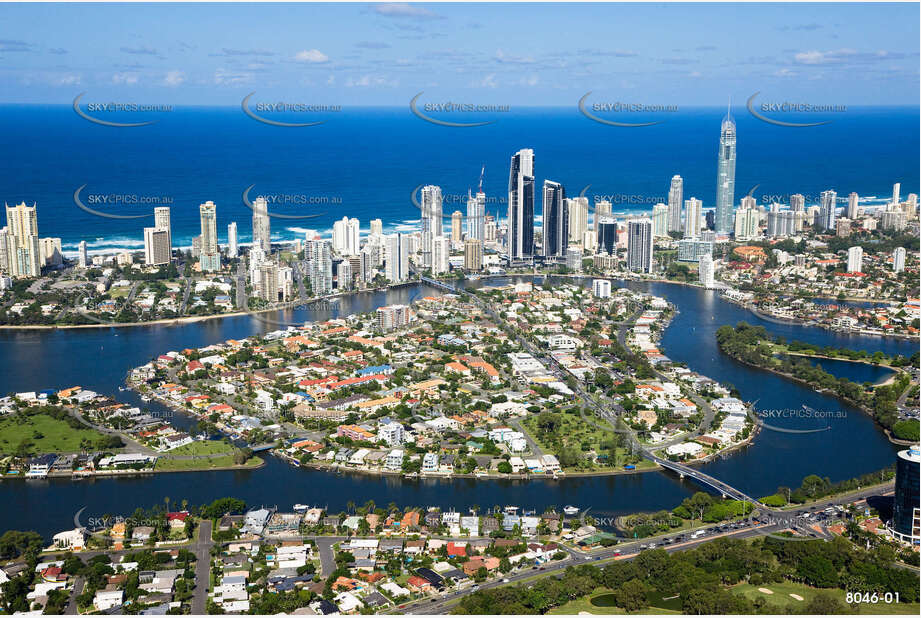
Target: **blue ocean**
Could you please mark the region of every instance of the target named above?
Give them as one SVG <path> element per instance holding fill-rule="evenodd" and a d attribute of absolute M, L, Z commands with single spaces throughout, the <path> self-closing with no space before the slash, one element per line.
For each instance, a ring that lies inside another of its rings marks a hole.
<path fill-rule="evenodd" d="M 504 213 L 510 155 L 522 147 L 535 149 L 537 184 L 548 178 L 563 183 L 568 194 L 611 199 L 615 213 L 650 211 L 655 202 L 664 201 L 672 174 L 683 176 L 685 198 L 696 196 L 711 208 L 715 200 L 716 162 L 720 123 L 726 108 L 685 108 L 656 126 L 628 128 L 598 124 L 572 108 L 524 108 L 497 115 L 488 126 L 457 128 L 434 125 L 415 117 L 408 108 L 345 108 L 317 126 L 294 128 L 270 126 L 247 117 L 239 107 L 186 107 L 155 115 L 157 124 L 131 128 L 103 127 L 79 117 L 70 106 L 21 106 L 1 105 L 0 128 L 7 148 L 0 174 L 3 201 L 37 203 L 40 235 L 61 237 L 65 252 L 72 253 L 80 241 L 86 241 L 92 253 L 143 247 L 142 227 L 152 225 L 152 218 L 116 219 L 97 217 L 76 207 L 73 194 L 80 186 L 82 202 L 101 212 L 122 215 L 152 214 L 151 197 L 171 207 L 174 246 L 188 246 L 199 231 L 198 204 L 210 199 L 217 204 L 220 242 L 226 241 L 226 223 L 237 221 L 241 243 L 249 241 L 252 215 L 242 201 L 243 190 L 253 185 L 250 195 L 295 196 L 270 205 L 270 211 L 306 219 L 272 218 L 273 240 L 300 239 L 307 228 L 327 233 L 335 220 L 346 215 L 359 218 L 364 231 L 372 218 L 381 218 L 388 230 L 412 230 L 420 216 L 410 196 L 418 185 L 438 184 L 445 195 L 444 212 L 465 211 L 466 192 L 477 188 L 482 168 L 489 214 Z M 889 197 L 894 182 L 901 182 L 903 196 L 919 189 L 919 109 L 900 107 L 852 108 L 821 127 L 784 128 L 760 121 L 741 107 L 732 110 L 737 123 L 736 201 L 750 191 L 759 201 L 800 192 L 810 198 L 831 187 L 842 196 L 856 190 L 869 205 Z M 129 196 L 118 204 L 104 203 L 103 196 Z"/>

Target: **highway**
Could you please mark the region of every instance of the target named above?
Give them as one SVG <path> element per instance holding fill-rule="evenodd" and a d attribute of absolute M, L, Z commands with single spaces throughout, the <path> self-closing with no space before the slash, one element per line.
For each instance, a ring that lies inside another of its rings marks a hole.
<path fill-rule="evenodd" d="M 705 529 L 706 533 L 698 539 L 690 538 L 692 531 L 688 530 L 622 543 L 613 547 L 585 552 L 561 546 L 570 555 L 567 559 L 540 567 L 531 568 L 474 586 L 449 590 L 442 594 L 423 598 L 394 608 L 391 613 L 418 614 L 444 614 L 463 597 L 477 591 L 518 584 L 535 577 L 546 576 L 560 577 L 567 567 L 592 563 L 601 564 L 616 560 L 630 560 L 646 549 L 661 548 L 670 553 L 692 549 L 720 538 L 749 539 L 769 535 L 777 539 L 784 539 L 778 534 L 793 528 L 799 535 L 786 542 L 817 540 L 831 538 L 819 516 L 805 517 L 810 514 L 817 513 L 828 507 L 861 502 L 870 496 L 885 495 L 893 491 L 893 482 L 884 485 L 818 501 L 809 505 L 785 511 L 772 511 L 751 516 L 749 520 L 732 523 L 714 524 Z"/>

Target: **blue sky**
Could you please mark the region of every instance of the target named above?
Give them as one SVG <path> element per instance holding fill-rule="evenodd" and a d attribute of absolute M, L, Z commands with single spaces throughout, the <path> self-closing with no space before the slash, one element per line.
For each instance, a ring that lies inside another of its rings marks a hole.
<path fill-rule="evenodd" d="M 0 103 L 69 103 L 84 90 L 91 99 L 191 105 L 238 105 L 244 95 L 257 90 L 260 99 L 343 105 L 404 105 L 420 90 L 433 100 L 516 105 L 572 105 L 589 90 L 600 97 L 645 104 L 722 105 L 729 96 L 740 102 L 758 90 L 775 99 L 854 105 L 919 103 L 919 4 L 376 4 L 206 4 L 112 5 L 4 4 L 0 10 Z"/>

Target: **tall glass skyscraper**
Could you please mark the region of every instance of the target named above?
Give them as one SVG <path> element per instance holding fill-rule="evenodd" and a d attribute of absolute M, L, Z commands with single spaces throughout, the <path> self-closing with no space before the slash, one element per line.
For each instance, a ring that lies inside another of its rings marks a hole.
<path fill-rule="evenodd" d="M 717 192 L 715 214 L 715 231 L 719 233 L 728 233 L 732 231 L 736 156 L 736 126 L 729 109 L 721 124 L 718 165 Z"/>
<path fill-rule="evenodd" d="M 486 195 L 482 190 L 478 190 L 475 196 L 468 191 L 467 206 L 467 215 L 466 224 L 467 238 L 482 242 L 485 238 Z"/>
<path fill-rule="evenodd" d="M 433 264 L 434 239 L 443 235 L 442 221 L 443 213 L 442 192 L 440 186 L 428 185 L 422 188 L 421 197 L 422 197 L 421 228 L 422 263 L 425 268 L 431 268 Z"/>
<path fill-rule="evenodd" d="M 683 180 L 680 175 L 674 175 L 671 180 L 668 197 L 667 232 L 682 232 L 682 214 L 683 192 Z"/>
<path fill-rule="evenodd" d="M 921 498 L 919 498 L 919 470 L 921 470 L 921 447 L 914 445 L 908 449 L 899 452 L 896 464 L 895 497 L 892 522 L 890 528 L 894 535 L 900 540 L 907 543 L 918 544 L 921 540 Z"/>
<path fill-rule="evenodd" d="M 595 223 L 597 239 L 597 248 L 599 252 L 615 256 L 617 239 L 617 227 L 616 222 L 613 218 L 607 217 L 601 217 Z"/>
<path fill-rule="evenodd" d="M 543 255 L 547 258 L 560 258 L 565 257 L 569 239 L 569 219 L 566 206 L 568 202 L 565 198 L 565 189 L 560 183 L 545 179 L 543 186 L 543 211 L 542 215 Z"/>
<path fill-rule="evenodd" d="M 521 149 L 511 157 L 508 193 L 508 258 L 510 262 L 519 261 L 531 261 L 533 257 L 534 209 L 534 151 L 530 149 Z"/>
<path fill-rule="evenodd" d="M 199 256 L 200 266 L 202 272 L 211 272 L 220 270 L 220 255 L 217 240 L 217 233 L 216 206 L 213 201 L 208 201 L 200 205 L 201 235 L 201 252 Z"/>

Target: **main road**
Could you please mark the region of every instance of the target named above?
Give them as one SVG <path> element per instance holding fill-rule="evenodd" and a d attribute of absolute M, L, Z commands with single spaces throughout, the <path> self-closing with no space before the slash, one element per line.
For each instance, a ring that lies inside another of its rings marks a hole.
<path fill-rule="evenodd" d="M 760 536 L 770 536 L 790 542 L 828 539 L 830 535 L 824 526 L 815 521 L 811 521 L 809 516 L 825 507 L 863 502 L 869 496 L 884 495 L 893 491 L 894 483 L 883 485 L 817 501 L 811 505 L 784 511 L 781 519 L 774 516 L 781 511 L 772 511 L 770 516 L 759 516 L 733 524 L 716 525 L 706 529 L 706 534 L 700 538 L 678 541 L 674 539 L 686 536 L 689 531 L 664 535 L 620 544 L 616 546 L 595 551 L 585 552 L 562 546 L 569 555 L 566 559 L 543 566 L 530 569 L 472 587 L 448 591 L 442 595 L 424 598 L 394 608 L 394 613 L 432 615 L 446 613 L 465 596 L 477 591 L 509 585 L 544 576 L 562 577 L 562 571 L 569 567 L 592 563 L 634 559 L 638 554 L 654 545 L 670 553 L 692 549 L 720 538 L 750 539 Z M 779 536 L 783 531 L 795 530 L 800 536 L 789 537 Z"/>

